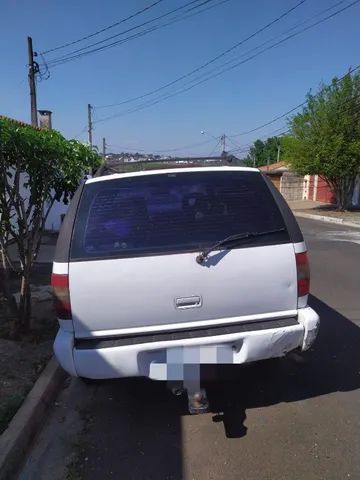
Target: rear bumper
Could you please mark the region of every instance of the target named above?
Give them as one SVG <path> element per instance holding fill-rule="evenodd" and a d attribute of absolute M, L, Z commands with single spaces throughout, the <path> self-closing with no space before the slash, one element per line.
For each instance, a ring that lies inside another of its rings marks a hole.
<path fill-rule="evenodd" d="M 153 338 L 147 340 L 143 336 L 138 342 L 110 341 L 110 343 L 103 342 L 98 339 L 86 341 L 85 344 L 74 344 L 74 334 L 60 329 L 54 342 L 54 350 L 59 362 L 70 375 L 98 379 L 140 376 L 148 376 L 153 377 L 151 367 L 155 363 L 161 364 L 164 360 L 164 353 L 168 349 L 184 350 L 189 351 L 193 350 L 209 352 L 214 348 L 219 346 L 228 353 L 226 357 L 216 356 L 199 359 L 192 359 L 190 363 L 226 363 L 241 364 L 283 356 L 290 351 L 299 348 L 306 351 L 315 340 L 319 326 L 319 316 L 309 307 L 298 310 L 298 318 L 284 326 L 274 326 L 274 322 L 269 322 L 264 328 L 255 330 L 239 328 L 239 331 L 227 330 L 231 333 L 225 333 L 223 328 L 218 335 L 199 336 L 195 333 L 190 336 L 174 339 L 159 335 L 159 341 Z"/>

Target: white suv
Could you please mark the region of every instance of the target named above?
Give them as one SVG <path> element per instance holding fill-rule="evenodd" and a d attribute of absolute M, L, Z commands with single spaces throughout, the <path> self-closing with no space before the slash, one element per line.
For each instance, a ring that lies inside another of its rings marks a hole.
<path fill-rule="evenodd" d="M 147 376 L 155 379 L 180 380 L 186 369 L 178 366 L 217 363 L 241 364 L 281 356 L 294 349 L 307 350 L 313 342 L 319 328 L 319 317 L 307 304 L 309 289 L 309 271 L 305 243 L 295 218 L 281 195 L 267 178 L 255 168 L 221 167 L 169 169 L 102 176 L 87 180 L 74 196 L 58 239 L 52 278 L 60 327 L 54 346 L 56 355 L 63 368 L 72 375 L 95 379 L 137 376 Z"/>

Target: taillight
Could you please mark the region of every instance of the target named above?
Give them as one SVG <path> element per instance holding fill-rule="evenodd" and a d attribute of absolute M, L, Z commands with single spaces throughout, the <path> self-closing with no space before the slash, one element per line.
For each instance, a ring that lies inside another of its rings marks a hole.
<path fill-rule="evenodd" d="M 298 290 L 298 297 L 302 297 L 309 294 L 310 286 L 310 272 L 308 259 L 307 252 L 296 253 L 297 276 Z"/>
<path fill-rule="evenodd" d="M 51 277 L 51 284 L 53 288 L 54 298 L 54 307 L 58 318 L 65 320 L 72 318 L 71 313 L 71 309 L 69 289 L 69 278 L 67 274 L 59 274 L 53 273 Z"/>

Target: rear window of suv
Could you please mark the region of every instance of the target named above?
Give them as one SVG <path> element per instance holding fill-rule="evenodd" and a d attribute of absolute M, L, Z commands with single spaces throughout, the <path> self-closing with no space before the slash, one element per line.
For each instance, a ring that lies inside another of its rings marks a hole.
<path fill-rule="evenodd" d="M 76 260 L 152 255 L 201 250 L 230 235 L 246 232 L 259 232 L 267 230 L 285 229 L 278 233 L 244 240 L 235 246 L 239 248 L 290 242 L 282 216 L 266 183 L 258 172 L 244 171 L 198 171 L 194 172 L 165 173 L 109 179 L 87 184 L 84 188 L 75 223 L 71 249 L 71 259 Z"/>

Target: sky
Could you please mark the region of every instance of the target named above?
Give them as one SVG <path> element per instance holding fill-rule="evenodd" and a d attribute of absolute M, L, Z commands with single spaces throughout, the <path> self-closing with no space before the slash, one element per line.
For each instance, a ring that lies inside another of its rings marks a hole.
<path fill-rule="evenodd" d="M 285 17 L 197 73 L 153 95 L 112 108 L 98 108 L 104 105 L 123 102 L 159 88 L 192 71 L 248 37 L 298 4 L 299 0 L 195 0 L 186 8 L 199 7 L 188 12 L 186 18 L 115 46 L 59 65 L 50 63 L 56 58 L 134 27 L 187 4 L 191 0 L 161 0 L 158 4 L 131 19 L 79 43 L 37 57 L 37 62 L 48 62 L 50 78 L 37 81 L 38 108 L 53 111 L 53 126 L 67 137 L 87 142 L 87 103 L 93 104 L 94 141 L 101 149 L 102 137 L 106 138 L 107 152 L 138 151 L 168 153 L 175 155 L 219 155 L 218 137 L 224 133 L 229 137 L 226 148 L 241 157 L 254 140 L 286 131 L 286 117 L 250 134 L 238 135 L 266 123 L 304 101 L 306 93 L 311 89 L 315 93 L 321 81 L 326 82 L 360 64 L 360 2 L 332 18 L 220 75 L 222 62 L 239 63 L 286 37 L 285 32 L 302 22 L 308 21 L 286 35 L 293 33 L 350 4 L 354 0 L 306 0 Z M 157 0 L 33 0 L 0 0 L 0 48 L 2 61 L 0 68 L 0 114 L 30 122 L 30 105 L 27 75 L 27 35 L 32 37 L 35 51 L 40 53 L 91 34 L 125 18 L 150 5 Z M 184 9 L 114 38 L 113 42 L 183 15 Z M 134 112 L 129 111 L 188 87 L 207 76 L 206 71 L 217 76 L 186 91 Z M 319 12 L 334 6 L 320 17 Z"/>

